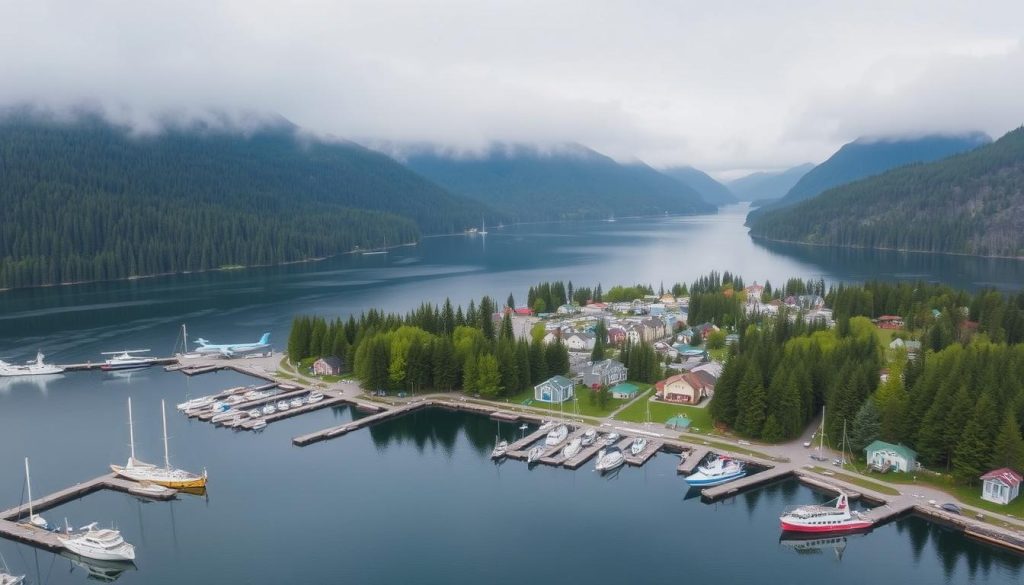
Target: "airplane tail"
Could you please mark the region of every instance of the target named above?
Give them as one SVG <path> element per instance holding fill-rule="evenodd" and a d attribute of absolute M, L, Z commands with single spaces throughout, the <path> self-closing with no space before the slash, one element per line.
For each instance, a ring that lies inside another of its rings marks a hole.
<path fill-rule="evenodd" d="M 271 334 L 268 332 L 262 335 L 259 342 L 260 344 L 265 345 L 269 344 L 270 336 Z"/>

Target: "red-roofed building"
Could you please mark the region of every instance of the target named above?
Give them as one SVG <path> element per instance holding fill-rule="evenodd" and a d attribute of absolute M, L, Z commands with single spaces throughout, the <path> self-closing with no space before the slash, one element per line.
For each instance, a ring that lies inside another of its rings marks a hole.
<path fill-rule="evenodd" d="M 657 394 L 663 401 L 686 404 L 697 404 L 704 398 L 709 397 L 713 394 L 716 381 L 715 377 L 706 371 L 694 371 L 672 376 L 656 383 Z"/>
<path fill-rule="evenodd" d="M 526 307 L 515 308 L 515 314 L 521 316 L 533 316 L 534 314 L 533 309 Z"/>
<path fill-rule="evenodd" d="M 1007 504 L 1019 495 L 1020 486 L 1024 478 L 1018 473 L 1008 468 L 1001 468 L 989 472 L 981 476 L 983 483 L 982 499 L 996 503 L 1003 504 Z"/>
<path fill-rule="evenodd" d="M 904 325 L 903 317 L 892 315 L 882 315 L 876 319 L 877 326 L 882 329 L 902 329 Z"/>

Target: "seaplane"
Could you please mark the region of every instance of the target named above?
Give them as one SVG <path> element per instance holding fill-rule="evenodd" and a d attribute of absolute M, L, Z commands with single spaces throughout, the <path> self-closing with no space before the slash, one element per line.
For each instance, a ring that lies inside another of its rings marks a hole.
<path fill-rule="evenodd" d="M 198 338 L 195 342 L 198 346 L 192 350 L 195 353 L 203 355 L 218 354 L 224 357 L 229 358 L 238 356 L 263 352 L 270 349 L 270 333 L 268 332 L 262 335 L 258 342 L 252 343 L 228 344 L 212 344 L 207 340 L 203 338 Z"/>

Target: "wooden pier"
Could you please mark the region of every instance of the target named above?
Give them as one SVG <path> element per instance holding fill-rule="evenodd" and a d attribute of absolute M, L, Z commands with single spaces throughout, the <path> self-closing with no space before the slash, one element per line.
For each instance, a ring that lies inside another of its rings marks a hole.
<path fill-rule="evenodd" d="M 344 435 L 350 432 L 358 430 L 375 423 L 425 408 L 429 403 L 424 401 L 409 403 L 402 406 L 387 410 L 340 425 L 293 438 L 293 444 L 297 446 L 303 446 Z"/>
<path fill-rule="evenodd" d="M 782 479 L 791 475 L 795 472 L 791 469 L 783 467 L 779 468 L 772 468 L 740 478 L 718 486 L 709 487 L 702 490 L 701 494 L 703 500 L 712 501 L 736 494 L 744 490 Z"/>
<path fill-rule="evenodd" d="M 564 441 L 553 447 L 547 449 L 540 459 L 540 463 L 553 466 L 558 466 L 562 464 L 566 458 L 564 457 L 563 452 L 566 446 L 573 440 L 581 437 L 586 432 L 585 428 L 580 427 L 571 432 Z M 569 428 L 572 429 L 571 425 Z"/>
<path fill-rule="evenodd" d="M 175 498 L 178 492 L 170 488 L 160 492 L 145 491 L 140 484 L 120 478 L 112 474 L 108 474 L 69 487 L 34 500 L 31 504 L 33 513 L 37 514 L 101 490 L 112 490 L 151 500 L 169 500 Z M 23 515 L 27 519 L 29 503 L 0 512 L 0 536 L 48 550 L 58 550 L 63 548 L 56 534 L 33 526 L 17 523 Z"/>
<path fill-rule="evenodd" d="M 290 408 L 284 411 L 279 410 L 273 414 L 269 415 L 264 415 L 256 419 L 246 416 L 241 419 L 236 418 L 224 424 L 225 427 L 247 430 L 253 430 L 258 421 L 262 420 L 268 424 L 303 414 L 330 407 L 343 405 L 350 403 L 341 396 L 330 396 L 326 395 L 323 399 L 314 403 L 306 403 L 299 407 L 295 408 Z"/>
<path fill-rule="evenodd" d="M 81 371 L 100 370 L 105 365 L 105 361 L 101 361 L 95 362 L 91 362 L 71 364 L 61 364 L 57 366 L 62 368 L 67 372 Z M 160 357 L 158 358 L 149 358 L 148 362 L 148 366 L 163 365 L 173 365 L 178 363 L 177 358 L 169 357 Z M 111 370 L 112 371 L 132 371 L 129 369 Z M 136 368 L 140 370 L 145 368 Z"/>
<path fill-rule="evenodd" d="M 528 455 L 529 448 L 535 443 L 539 441 L 547 435 L 549 429 L 542 430 L 538 429 L 528 435 L 510 444 L 505 456 L 512 459 L 526 460 Z"/>
<path fill-rule="evenodd" d="M 677 473 L 688 475 L 692 473 L 696 468 L 707 456 L 710 452 L 709 448 L 699 447 L 690 451 L 686 457 L 681 461 L 677 468 Z"/>
<path fill-rule="evenodd" d="M 663 448 L 664 442 L 659 440 L 651 439 L 647 439 L 647 444 L 643 451 L 638 455 L 632 455 L 631 449 L 624 450 L 625 460 L 626 463 L 633 466 L 642 466 L 659 451 Z"/>

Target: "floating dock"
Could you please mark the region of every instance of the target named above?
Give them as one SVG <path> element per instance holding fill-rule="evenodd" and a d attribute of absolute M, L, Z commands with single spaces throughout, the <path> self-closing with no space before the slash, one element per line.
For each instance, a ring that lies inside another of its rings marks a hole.
<path fill-rule="evenodd" d="M 699 447 L 690 451 L 684 459 L 680 463 L 677 468 L 677 473 L 687 475 L 693 473 L 696 468 L 707 456 L 710 452 L 709 448 Z"/>
<path fill-rule="evenodd" d="M 101 370 L 105 363 L 105 361 L 91 362 L 72 364 L 61 364 L 57 366 L 62 368 L 67 372 L 80 371 Z M 173 365 L 178 363 L 177 358 L 169 357 L 165 358 L 162 357 L 158 358 L 150 358 L 148 361 L 148 366 L 163 365 Z M 120 370 L 110 370 L 113 371 L 131 371 L 131 369 L 122 369 Z M 135 369 L 146 369 L 144 368 L 132 368 Z"/>
<path fill-rule="evenodd" d="M 714 501 L 737 493 L 741 491 L 785 478 L 794 474 L 794 470 L 785 468 L 772 468 L 737 479 L 724 484 L 703 489 L 701 493 L 703 499 L 710 501 Z"/>
<path fill-rule="evenodd" d="M 297 446 L 304 446 L 321 441 L 337 437 L 379 422 L 414 411 L 419 410 L 427 406 L 429 402 L 414 402 L 390 409 L 340 425 L 293 438 L 293 444 Z"/>

